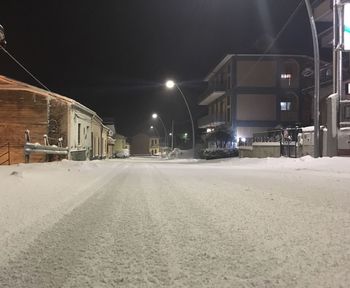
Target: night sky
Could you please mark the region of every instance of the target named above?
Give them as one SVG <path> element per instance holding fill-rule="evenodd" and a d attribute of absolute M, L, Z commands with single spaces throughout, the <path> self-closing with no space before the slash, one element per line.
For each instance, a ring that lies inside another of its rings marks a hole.
<path fill-rule="evenodd" d="M 77 100 L 95 111 L 102 117 L 115 117 L 118 132 L 130 137 L 147 126 L 153 111 L 158 112 L 169 127 L 171 120 L 175 120 L 175 125 L 190 124 L 186 108 L 180 95 L 175 91 L 168 91 L 162 85 L 167 78 L 174 78 L 179 83 L 189 101 L 195 118 L 206 113 L 196 105 L 198 97 L 203 90 L 203 79 L 227 53 L 261 53 L 266 47 L 266 43 L 273 39 L 302 0 L 109 0 L 92 1 L 44 0 L 27 1 L 2 0 L 0 7 L 0 23 L 5 27 L 7 43 L 6 49 L 31 71 L 37 78 L 53 91 Z M 302 6 L 273 48 L 273 52 L 312 55 L 312 44 L 310 30 L 305 6 Z M 0 53 L 0 73 L 9 77 L 39 86 L 1 50 Z"/>

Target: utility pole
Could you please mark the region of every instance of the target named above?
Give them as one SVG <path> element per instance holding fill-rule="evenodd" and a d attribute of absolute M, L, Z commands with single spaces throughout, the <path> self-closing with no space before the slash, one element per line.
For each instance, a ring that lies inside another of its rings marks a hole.
<path fill-rule="evenodd" d="M 173 151 L 174 147 L 174 120 L 172 120 L 172 130 L 171 134 L 172 132 L 171 139 L 171 148 Z"/>
<path fill-rule="evenodd" d="M 314 93 L 314 158 L 318 158 L 320 153 L 320 144 L 319 146 L 320 138 L 319 112 L 319 103 L 320 81 L 320 69 L 319 67 L 320 63 L 319 48 L 317 31 L 315 21 L 313 15 L 312 7 L 309 0 L 305 0 L 305 2 L 309 18 L 311 29 L 313 42 L 314 62 L 314 88 L 315 86 Z"/>
<path fill-rule="evenodd" d="M 343 93 L 343 61 L 344 39 L 344 3 L 350 3 L 340 0 L 333 0 L 333 94 L 328 97 L 327 102 L 327 144 L 328 156 L 338 156 L 338 139 L 339 129 L 341 125 L 341 108 L 340 104 L 344 98 Z"/>

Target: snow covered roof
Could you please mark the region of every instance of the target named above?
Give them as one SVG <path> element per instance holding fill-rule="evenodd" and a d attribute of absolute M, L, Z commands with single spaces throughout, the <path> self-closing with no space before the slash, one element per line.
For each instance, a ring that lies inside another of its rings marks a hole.
<path fill-rule="evenodd" d="M 80 109 L 88 113 L 97 118 L 102 122 L 101 116 L 100 118 L 97 114 L 97 113 L 84 105 L 68 97 L 49 91 L 31 85 L 17 80 L 12 79 L 2 75 L 0 75 L 0 90 L 18 90 L 29 91 L 47 97 L 52 97 L 71 104 L 72 106 Z"/>

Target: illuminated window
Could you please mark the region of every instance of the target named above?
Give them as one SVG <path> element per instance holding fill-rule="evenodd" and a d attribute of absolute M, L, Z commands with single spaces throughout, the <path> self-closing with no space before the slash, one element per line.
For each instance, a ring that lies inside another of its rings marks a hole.
<path fill-rule="evenodd" d="M 298 88 L 299 86 L 299 73 L 300 68 L 298 63 L 296 60 L 292 59 L 288 59 L 288 60 L 282 62 L 280 67 L 281 71 L 280 77 L 281 81 L 280 81 L 282 89 L 283 88 Z"/>
<path fill-rule="evenodd" d="M 281 79 L 291 79 L 292 77 L 292 75 L 290 74 L 281 74 Z"/>
<path fill-rule="evenodd" d="M 282 101 L 280 103 L 281 111 L 291 111 L 292 109 L 292 102 Z"/>

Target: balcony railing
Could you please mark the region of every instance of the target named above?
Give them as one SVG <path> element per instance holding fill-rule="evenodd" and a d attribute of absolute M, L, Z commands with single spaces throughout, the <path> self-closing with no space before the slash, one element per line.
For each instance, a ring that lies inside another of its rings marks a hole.
<path fill-rule="evenodd" d="M 219 126 L 225 124 L 225 118 L 221 116 L 207 115 L 203 117 L 198 119 L 198 127 L 203 129 L 207 128 L 211 128 Z"/>
<path fill-rule="evenodd" d="M 214 101 L 226 93 L 226 89 L 225 85 L 210 85 L 200 98 L 199 101 L 199 105 L 207 105 Z"/>

